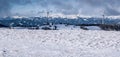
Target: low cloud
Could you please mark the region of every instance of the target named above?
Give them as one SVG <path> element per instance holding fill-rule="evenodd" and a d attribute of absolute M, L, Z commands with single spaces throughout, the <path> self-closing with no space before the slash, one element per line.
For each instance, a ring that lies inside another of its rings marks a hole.
<path fill-rule="evenodd" d="M 12 14 L 10 12 L 11 8 L 15 5 L 25 5 L 29 4 L 30 5 L 35 4 L 37 6 L 42 6 L 40 7 L 47 9 L 51 9 L 52 7 L 53 11 L 57 11 L 58 13 L 62 13 L 67 15 L 72 14 L 80 14 L 78 13 L 83 14 L 84 12 L 84 15 L 89 15 L 91 14 L 96 15 L 96 13 L 94 14 L 92 13 L 96 12 L 91 10 L 97 10 L 98 8 L 103 9 L 105 9 L 102 11 L 105 11 L 105 15 L 120 15 L 120 13 L 119 9 L 116 8 L 120 8 L 119 4 L 120 5 L 119 1 L 120 3 L 120 0 L 0 0 L 0 16 L 8 15 Z M 98 14 L 100 13 L 102 12 L 98 12 Z M 79 12 L 80 10 L 81 12 L 81 13 Z"/>

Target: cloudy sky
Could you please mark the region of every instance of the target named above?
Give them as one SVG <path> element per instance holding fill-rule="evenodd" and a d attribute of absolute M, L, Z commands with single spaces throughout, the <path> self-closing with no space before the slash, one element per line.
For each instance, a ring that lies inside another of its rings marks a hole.
<path fill-rule="evenodd" d="M 48 11 L 52 13 L 50 14 L 58 14 L 71 15 L 75 15 L 80 14 L 78 15 L 94 16 L 99 16 L 103 14 L 107 15 L 108 16 L 116 16 L 120 15 L 120 0 L 0 0 L 0 16 L 11 16 L 15 15 L 26 16 L 31 16 L 42 15 L 46 12 Z"/>

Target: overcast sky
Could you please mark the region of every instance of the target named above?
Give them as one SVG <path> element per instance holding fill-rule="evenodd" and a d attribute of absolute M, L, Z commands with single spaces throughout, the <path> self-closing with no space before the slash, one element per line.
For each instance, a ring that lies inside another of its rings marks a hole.
<path fill-rule="evenodd" d="M 46 11 L 50 11 L 53 14 L 57 14 L 61 13 L 59 14 L 70 15 L 78 15 L 76 14 L 91 16 L 98 16 L 104 14 L 108 16 L 116 16 L 120 15 L 120 0 L 0 0 L 0 16 L 7 16 L 18 15 L 33 16 L 40 14 L 42 14 L 46 12 Z"/>

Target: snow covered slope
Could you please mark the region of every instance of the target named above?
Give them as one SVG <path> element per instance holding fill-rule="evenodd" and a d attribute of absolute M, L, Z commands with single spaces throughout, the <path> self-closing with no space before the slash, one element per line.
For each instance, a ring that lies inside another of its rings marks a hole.
<path fill-rule="evenodd" d="M 76 30 L 57 30 L 51 31 L 53 30 L 48 31 L 42 30 L 29 30 L 25 29 L 21 30 L 15 29 L 0 29 L 0 57 L 119 57 L 120 55 L 120 32 L 112 31 L 94 31 Z"/>

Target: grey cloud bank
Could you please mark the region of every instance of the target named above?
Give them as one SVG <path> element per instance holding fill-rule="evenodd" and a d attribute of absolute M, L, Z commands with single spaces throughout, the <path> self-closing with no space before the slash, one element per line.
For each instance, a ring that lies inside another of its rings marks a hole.
<path fill-rule="evenodd" d="M 34 6 L 40 6 L 41 8 L 50 9 L 52 8 L 53 10 L 51 11 L 57 11 L 58 13 L 62 13 L 68 15 L 74 14 L 89 15 L 98 15 L 102 13 L 102 14 L 104 13 L 105 15 L 112 16 L 120 15 L 120 10 L 119 12 L 120 4 L 120 0 L 0 0 L 0 16 L 8 15 L 8 17 L 11 13 L 11 8 L 12 10 L 13 6 L 21 6 L 30 5 L 30 6 L 34 4 Z"/>

